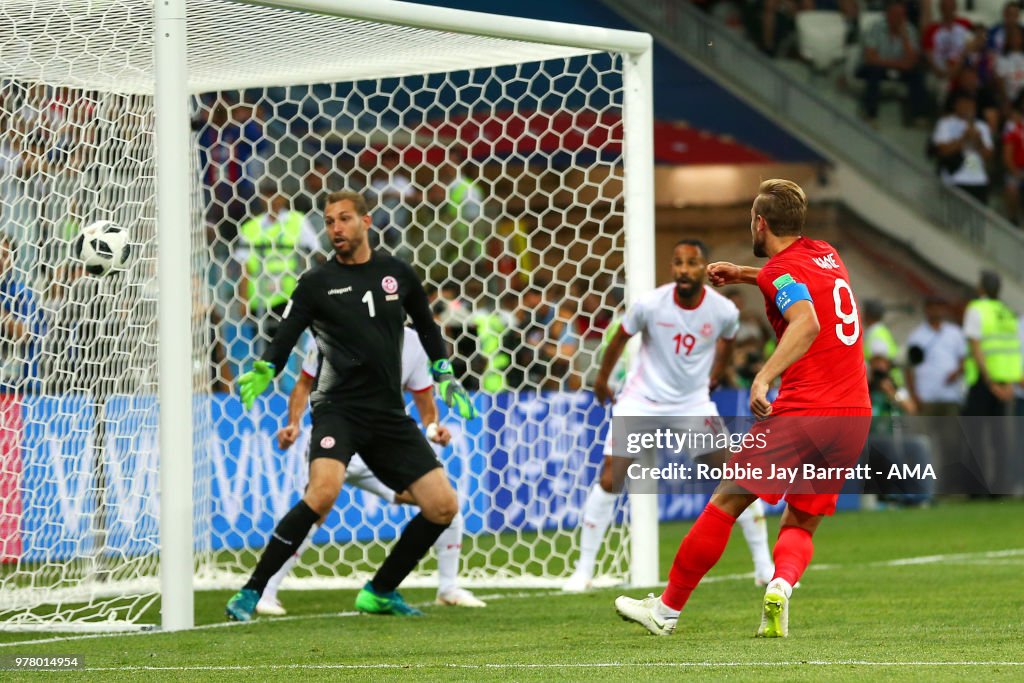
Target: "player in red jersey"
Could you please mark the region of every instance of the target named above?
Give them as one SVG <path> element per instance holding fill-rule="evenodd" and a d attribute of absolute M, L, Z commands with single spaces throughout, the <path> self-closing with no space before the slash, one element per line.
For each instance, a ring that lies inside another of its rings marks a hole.
<path fill-rule="evenodd" d="M 802 236 L 807 204 L 803 189 L 790 181 L 774 179 L 763 182 L 750 212 L 754 256 L 770 258 L 762 269 L 718 262 L 708 265 L 709 280 L 717 286 L 739 283 L 756 284 L 764 294 L 767 314 L 778 337 L 778 347 L 751 384 L 750 411 L 760 420 L 751 430 L 754 446 L 737 453 L 729 463 L 745 474 L 759 467 L 764 474 L 723 481 L 681 544 L 670 571 L 668 584 L 661 596 L 638 600 L 621 595 L 614 603 L 621 617 L 637 622 L 658 636 L 673 633 L 679 613 L 702 578 L 720 559 L 737 516 L 758 497 L 773 505 L 785 496 L 787 504 L 774 550 L 775 574 L 766 591 L 758 637 L 785 637 L 788 633 L 788 605 L 793 587 L 806 569 L 813 553 L 812 535 L 823 517 L 834 512 L 843 477 L 822 482 L 803 474 L 805 465 L 845 474 L 857 463 L 868 433 L 871 413 L 862 348 L 860 320 L 845 266 L 832 245 Z M 793 478 L 770 479 L 778 467 L 796 468 Z M 767 401 L 769 387 L 780 376 L 782 386 L 774 402 Z"/>

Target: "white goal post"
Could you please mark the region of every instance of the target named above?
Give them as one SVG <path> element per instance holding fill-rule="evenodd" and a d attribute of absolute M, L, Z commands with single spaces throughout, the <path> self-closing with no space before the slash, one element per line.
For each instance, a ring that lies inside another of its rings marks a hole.
<path fill-rule="evenodd" d="M 595 329 L 576 333 L 575 306 L 596 320 L 654 287 L 653 128 L 651 38 L 646 34 L 379 0 L 297 0 L 282 2 L 212 0 L 9 0 L 0 7 L 0 116 L 22 127 L 0 141 L 0 161 L 14 184 L 0 195 L 0 232 L 17 244 L 13 270 L 38 296 L 45 320 L 25 338 L 39 360 L 3 387 L 1 435 L 20 444 L 0 456 L 0 492 L 11 486 L 24 508 L 0 510 L 0 629 L 99 630 L 140 627 L 160 602 L 159 626 L 168 631 L 192 628 L 194 588 L 241 586 L 268 533 L 267 522 L 300 488 L 300 444 L 284 455 L 268 453 L 272 419 L 282 416 L 280 394 L 245 416 L 209 383 L 210 368 L 240 370 L 255 360 L 263 329 L 246 330 L 259 285 L 244 220 L 271 191 L 297 196 L 322 162 L 321 191 L 356 186 L 377 194 L 377 213 L 404 230 L 381 234 L 388 247 L 412 262 L 444 306 L 445 334 L 494 417 L 466 438 L 466 451 L 452 455 L 467 518 L 464 572 L 468 585 L 550 585 L 569 573 L 581 503 L 597 472 L 593 458 L 602 437 L 593 405 L 578 399 L 599 356 Z M 295 587 L 353 585 L 389 545 L 405 518 L 389 514 L 355 518 L 355 498 L 319 532 L 314 560 L 303 559 Z M 521 310 L 529 290 L 541 293 L 564 336 L 551 342 L 553 357 L 537 363 L 506 348 L 510 321 L 489 350 L 460 347 L 452 329 L 485 329 L 482 317 L 453 313 L 460 304 L 443 298 L 446 285 L 477 285 L 463 300 L 506 321 Z M 636 495 L 616 515 L 626 523 L 601 563 L 598 578 L 647 586 L 658 582 L 657 499 Z M 104 218 L 130 229 L 133 257 L 127 271 L 100 279 L 67 275 L 69 227 Z M 476 171 L 462 186 L 481 195 L 471 220 L 451 194 L 463 177 L 441 178 L 457 158 Z M 503 353 L 528 394 L 485 386 Z M 79 485 L 74 529 L 60 510 L 28 510 L 37 500 L 73 495 Z M 374 177 L 394 178 L 404 171 L 407 194 L 390 205 Z M 243 109 L 265 128 L 258 141 L 247 142 Z M 239 137 L 226 144 L 222 132 L 236 122 Z M 480 265 L 489 259 L 512 263 L 509 271 Z M 95 332 L 74 315 L 102 318 Z M 265 473 L 273 466 L 289 472 L 279 480 Z M 254 506 L 260 496 L 275 498 L 275 506 Z M 83 362 L 100 375 L 75 374 Z M 210 310 L 225 318 L 211 329 Z"/>

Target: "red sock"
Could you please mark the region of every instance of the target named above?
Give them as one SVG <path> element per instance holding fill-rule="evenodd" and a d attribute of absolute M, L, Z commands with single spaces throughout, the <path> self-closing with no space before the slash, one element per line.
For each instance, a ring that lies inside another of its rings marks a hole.
<path fill-rule="evenodd" d="M 662 602 L 671 609 L 681 610 L 692 592 L 706 573 L 717 563 L 726 547 L 735 519 L 719 508 L 709 503 L 682 542 L 676 555 L 670 572 L 668 584 L 661 597 Z"/>
<path fill-rule="evenodd" d="M 794 526 L 782 526 L 773 553 L 775 568 L 774 578 L 781 578 L 785 580 L 792 586 L 796 584 L 808 566 L 813 556 L 813 546 L 812 535 L 804 529 Z"/>

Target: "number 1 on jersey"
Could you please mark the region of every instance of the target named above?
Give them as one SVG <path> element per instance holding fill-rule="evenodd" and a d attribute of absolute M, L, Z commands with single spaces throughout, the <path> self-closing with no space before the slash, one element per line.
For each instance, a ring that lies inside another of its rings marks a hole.
<path fill-rule="evenodd" d="M 368 290 L 362 298 L 361 301 L 367 305 L 370 318 L 375 317 L 375 306 L 373 297 L 372 292 Z"/>

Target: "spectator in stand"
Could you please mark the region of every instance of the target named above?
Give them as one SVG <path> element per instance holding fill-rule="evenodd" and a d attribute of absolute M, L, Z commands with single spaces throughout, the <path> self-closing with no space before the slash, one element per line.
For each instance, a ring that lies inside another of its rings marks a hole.
<path fill-rule="evenodd" d="M 925 116 L 928 104 L 924 81 L 924 74 L 920 66 L 918 46 L 919 42 L 916 28 L 906 20 L 906 4 L 900 0 L 890 0 L 886 6 L 885 20 L 873 23 L 864 35 L 862 63 L 855 75 L 866 81 L 862 102 L 863 114 L 870 123 L 877 120 L 882 81 L 890 79 L 905 82 L 907 89 L 907 107 L 911 120 L 917 120 Z"/>
<path fill-rule="evenodd" d="M 986 123 L 977 119 L 975 96 L 962 91 L 955 91 L 950 96 L 951 112 L 937 122 L 932 138 L 938 159 L 941 179 L 946 183 L 960 188 L 984 204 L 988 204 L 989 178 L 986 166 L 993 154 L 993 143 L 990 129 Z"/>
<path fill-rule="evenodd" d="M 1024 185 L 1024 91 L 1014 101 L 1009 118 L 1005 126 L 1002 138 L 1003 146 L 1003 158 L 1005 173 L 1005 203 L 1009 219 L 1016 224 L 1020 224 L 1022 217 L 1020 213 L 1020 199 L 1021 189 Z"/>
<path fill-rule="evenodd" d="M 309 169 L 302 178 L 302 185 L 292 202 L 292 207 L 297 211 L 303 213 L 310 222 L 316 234 L 320 236 L 325 250 L 330 245 L 326 236 L 322 213 L 319 209 L 324 196 L 332 188 L 338 188 L 346 186 L 333 172 L 333 165 L 330 158 L 325 156 L 317 156 L 313 161 Z"/>
<path fill-rule="evenodd" d="M 954 417 L 958 415 L 964 394 L 963 367 L 967 352 L 966 340 L 959 326 L 949 321 L 949 308 L 946 302 L 938 297 L 929 297 L 924 304 L 925 321 L 913 330 L 907 340 L 908 369 L 905 376 L 910 394 L 919 408 L 919 414 L 926 416 Z"/>
<path fill-rule="evenodd" d="M 526 289 L 521 295 L 518 306 L 513 315 L 512 323 L 506 334 L 506 341 L 501 345 L 507 349 L 514 350 L 513 366 L 507 374 L 508 386 L 513 389 L 532 387 L 539 387 L 547 381 L 549 362 L 552 350 L 548 343 L 549 329 L 555 318 L 555 310 L 544 301 L 544 293 L 540 286 L 535 285 Z"/>
<path fill-rule="evenodd" d="M 436 296 L 437 300 L 441 301 L 443 305 L 438 305 L 438 324 L 443 327 L 450 326 L 463 326 L 467 324 L 473 315 L 472 302 L 462 295 L 463 287 L 456 280 L 446 280 L 441 286 Z"/>
<path fill-rule="evenodd" d="M 221 331 L 223 318 L 216 305 L 204 302 L 202 295 L 202 283 L 198 276 L 193 276 L 192 287 L 192 320 L 193 330 L 205 330 L 209 353 L 207 357 L 194 357 L 193 387 L 209 387 L 211 392 L 230 393 L 234 377 L 222 338 Z"/>
<path fill-rule="evenodd" d="M 872 356 L 868 368 L 869 392 L 872 409 L 871 431 L 867 447 L 868 463 L 872 470 L 888 471 L 892 465 L 926 466 L 932 464 L 930 444 L 924 436 L 908 434 L 903 416 L 918 414 L 918 407 L 906 389 L 900 387 L 891 375 L 894 369 L 890 361 L 882 356 Z M 934 486 L 929 480 L 909 479 L 905 481 L 874 480 L 868 486 L 866 492 L 879 494 L 880 499 L 910 505 L 921 505 L 927 503 L 934 491 Z"/>
<path fill-rule="evenodd" d="M 791 37 L 795 34 L 795 16 L 801 11 L 814 9 L 814 0 L 758 0 L 748 5 L 750 12 L 750 34 L 758 37 L 758 45 L 767 54 L 773 56 L 781 56 L 787 46 L 792 47 Z"/>
<path fill-rule="evenodd" d="M 565 300 L 558 308 L 549 330 L 547 353 L 550 357 L 550 387 L 568 390 L 576 390 L 582 387 L 582 376 L 575 371 L 574 364 L 580 345 L 580 338 L 575 329 L 576 307 L 571 300 Z"/>
<path fill-rule="evenodd" d="M 998 74 L 998 55 L 987 48 L 986 33 L 983 26 L 979 25 L 974 28 L 974 36 L 965 52 L 955 78 L 953 88 L 975 93 L 977 110 L 989 126 L 993 134 L 999 130 L 1000 122 L 1000 110 L 1002 106 L 1002 91 Z"/>
<path fill-rule="evenodd" d="M 956 73 L 969 44 L 973 39 L 972 23 L 965 18 L 956 16 L 956 0 L 940 0 L 939 6 L 940 14 L 939 20 L 928 25 L 923 34 L 923 48 L 933 73 L 941 79 L 949 81 Z"/>
<path fill-rule="evenodd" d="M 964 396 L 963 371 L 967 350 L 967 342 L 959 326 L 950 321 L 950 311 L 947 302 L 938 297 L 929 297 L 924 304 L 925 321 L 913 330 L 907 340 L 907 364 L 905 375 L 908 390 L 918 409 L 918 415 L 928 419 L 917 425 L 920 432 L 933 437 L 934 451 L 939 457 L 939 464 L 951 463 L 958 455 L 962 430 L 955 418 L 959 415 Z"/>
<path fill-rule="evenodd" d="M 14 242 L 8 237 L 0 235 L 0 393 L 33 391 L 39 388 L 40 377 L 39 358 L 39 348 L 44 332 L 43 317 L 37 305 L 35 296 L 15 267 L 15 255 Z"/>
<path fill-rule="evenodd" d="M 999 81 L 999 91 L 1006 106 L 1004 114 L 1009 115 L 1009 106 L 1015 102 L 1024 88 L 1024 30 L 1014 24 L 1007 29 L 1005 44 L 996 60 L 996 71 Z"/>
<path fill-rule="evenodd" d="M 478 270 L 477 266 L 485 261 L 483 238 L 483 210 L 484 194 L 479 183 L 471 178 L 466 171 L 466 156 L 460 149 L 448 149 L 446 153 L 446 159 L 437 170 L 437 182 L 431 189 L 429 198 L 432 204 L 440 209 L 438 213 L 444 228 L 446 238 L 441 248 L 441 259 L 451 265 L 452 276 L 463 280 Z"/>
<path fill-rule="evenodd" d="M 599 369 L 599 353 L 606 333 L 614 318 L 613 310 L 603 305 L 603 297 L 598 293 L 590 289 L 591 283 L 584 281 L 573 286 L 573 294 L 580 299 L 580 308 L 574 319 L 576 336 L 579 341 L 580 348 L 575 361 L 575 369 L 580 375 L 585 386 L 592 386 L 594 377 Z"/>
<path fill-rule="evenodd" d="M 379 153 L 379 164 L 375 166 L 371 173 L 367 190 L 375 208 L 372 213 L 373 222 L 379 233 L 381 241 L 393 251 L 400 246 L 406 237 L 407 229 L 412 222 L 412 207 L 421 200 L 421 194 L 414 185 L 410 173 L 402 164 L 402 158 L 397 150 L 388 148 Z M 411 253 L 401 258 L 407 259 Z"/>
<path fill-rule="evenodd" d="M 289 199 L 279 189 L 276 180 L 265 180 L 260 185 L 260 196 L 264 205 L 262 211 L 244 223 L 240 228 L 234 258 L 241 268 L 243 274 L 239 283 L 239 299 L 244 303 L 246 316 L 260 349 L 260 342 L 268 343 L 275 333 L 300 275 L 308 268 L 311 256 L 319 256 L 319 239 L 305 214 L 291 209 Z"/>
<path fill-rule="evenodd" d="M 229 95 L 200 108 L 192 123 L 199 136 L 200 166 L 207 195 L 208 221 L 223 244 L 229 243 L 237 233 L 237 228 L 249 211 L 251 202 L 256 195 L 257 179 L 263 174 L 264 158 L 272 146 L 265 134 L 261 108 L 250 101 Z"/>
<path fill-rule="evenodd" d="M 529 282 L 530 275 L 536 264 L 536 252 L 530 248 L 530 230 L 526 221 L 518 218 L 507 218 L 497 222 L 491 235 L 486 241 L 486 253 L 495 273 L 502 277 L 489 280 L 492 291 L 498 291 L 508 288 L 518 289 Z"/>
<path fill-rule="evenodd" d="M 1013 27 L 1024 28 L 1020 22 L 1020 3 L 1016 1 L 1011 1 L 1004 4 L 1002 15 L 1003 21 L 989 29 L 987 36 L 987 40 L 989 48 L 997 53 L 1002 53 L 1004 49 L 1006 37 L 1008 29 Z"/>

